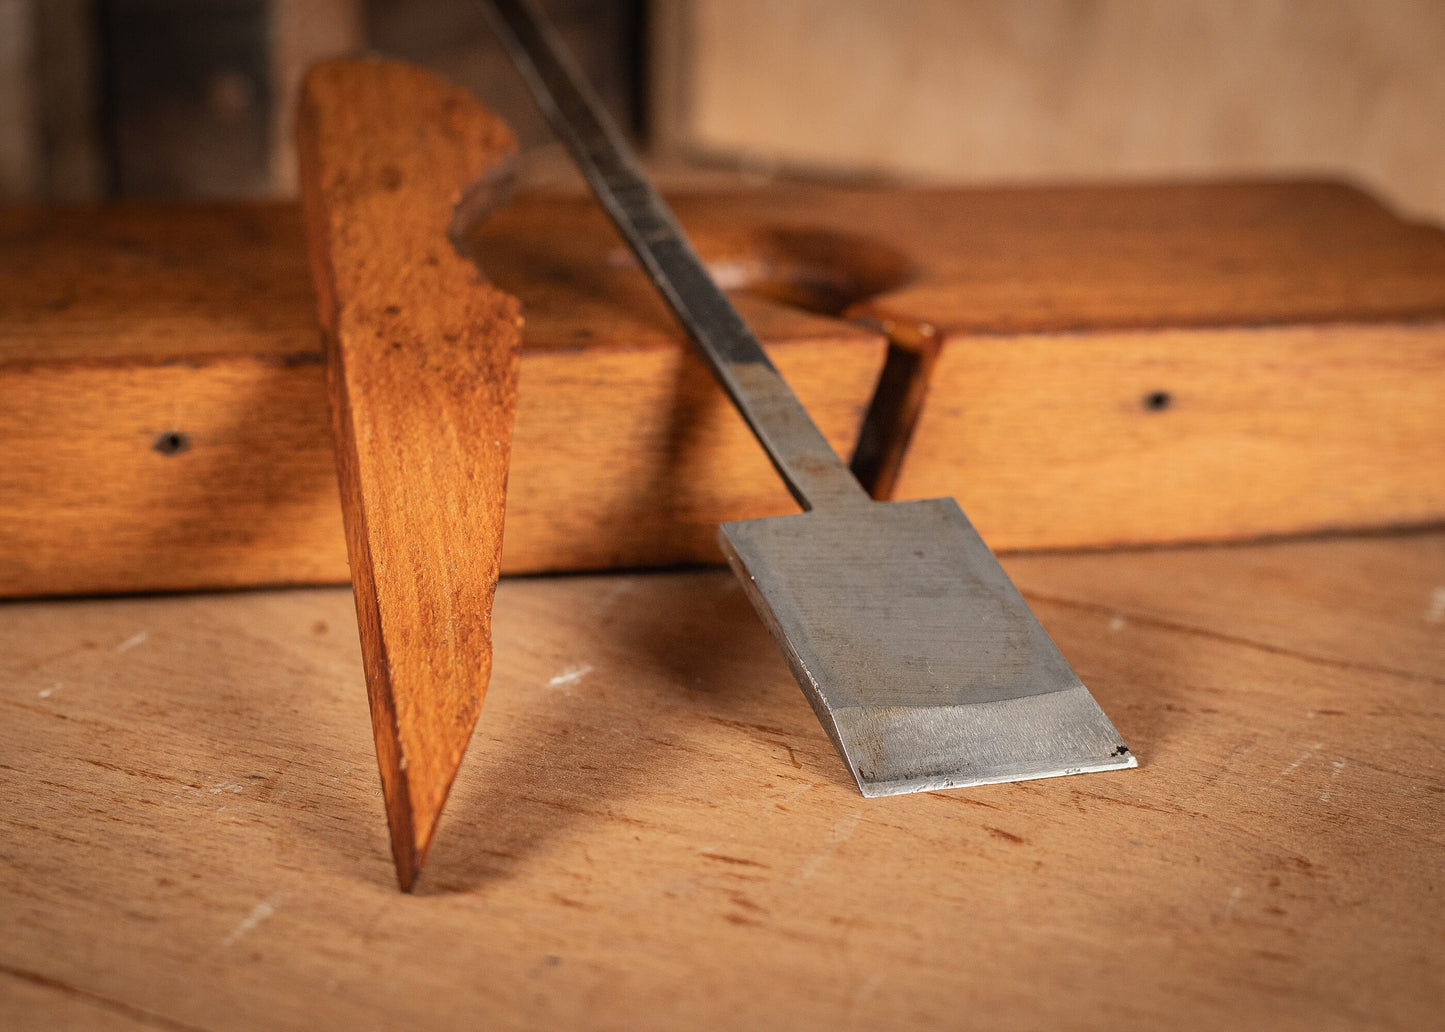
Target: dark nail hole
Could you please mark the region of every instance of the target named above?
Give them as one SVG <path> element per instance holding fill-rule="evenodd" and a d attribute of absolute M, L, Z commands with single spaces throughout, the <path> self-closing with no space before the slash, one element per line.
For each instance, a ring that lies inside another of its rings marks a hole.
<path fill-rule="evenodd" d="M 191 443 L 189 436 L 180 432 L 171 431 L 160 434 L 154 441 L 153 448 L 158 453 L 168 456 L 173 455 L 189 450 Z"/>
<path fill-rule="evenodd" d="M 1170 393 L 1165 391 L 1154 391 L 1145 395 L 1143 399 L 1143 406 L 1148 411 L 1158 412 L 1168 409 L 1172 403 L 1172 397 Z"/>

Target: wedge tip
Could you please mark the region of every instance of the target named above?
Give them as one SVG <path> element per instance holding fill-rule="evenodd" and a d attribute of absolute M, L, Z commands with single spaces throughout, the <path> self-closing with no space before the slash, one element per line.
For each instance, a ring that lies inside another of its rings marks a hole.
<path fill-rule="evenodd" d="M 440 770 L 432 769 L 433 778 L 425 785 L 418 785 L 400 765 L 383 771 L 382 781 L 392 855 L 399 888 L 404 892 L 412 892 L 424 866 L 451 786 L 460 767 L 461 751 L 444 756 L 430 756 L 431 763 L 442 765 Z"/>
<path fill-rule="evenodd" d="M 420 816 L 414 819 L 411 812 L 394 816 L 394 810 L 388 798 L 388 819 L 392 853 L 398 885 L 403 893 L 413 891 L 426 860 L 437 823 L 439 812 L 431 813 L 424 822 Z"/>
<path fill-rule="evenodd" d="M 397 880 L 399 889 L 405 893 L 413 892 L 420 872 L 421 860 L 416 854 L 409 842 L 398 843 L 393 841 L 393 856 Z"/>

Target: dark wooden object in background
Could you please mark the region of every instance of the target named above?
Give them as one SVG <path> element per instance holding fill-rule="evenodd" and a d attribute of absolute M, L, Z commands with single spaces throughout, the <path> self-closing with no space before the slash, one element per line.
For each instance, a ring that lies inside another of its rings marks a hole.
<path fill-rule="evenodd" d="M 227 0 L 201 4 L 171 0 L 100 0 L 95 7 L 105 52 L 102 67 L 104 79 L 99 99 L 104 121 L 102 134 L 110 166 L 110 194 L 122 197 L 256 197 L 272 193 L 272 110 L 282 101 L 273 95 L 271 14 L 267 0 Z"/>
<path fill-rule="evenodd" d="M 0 199 L 86 201 L 103 198 L 293 197 L 296 193 L 293 118 L 301 73 L 319 59 L 369 52 L 382 53 L 431 67 L 481 97 L 515 128 L 525 143 L 550 139 L 534 106 L 486 26 L 477 5 L 460 0 L 9 0 L 0 33 L 9 45 L 0 51 L 0 72 L 9 105 L 6 124 L 0 127 Z M 643 133 L 648 83 L 645 13 L 641 0 L 543 0 L 618 120 Z"/>
<path fill-rule="evenodd" d="M 373 51 L 425 66 L 481 97 L 514 128 L 524 149 L 554 141 L 531 96 L 487 24 L 481 5 L 471 0 L 365 0 L 366 43 Z M 648 4 L 642 0 L 542 0 L 541 5 L 619 125 L 640 137 L 646 133 L 649 78 L 647 43 Z"/>

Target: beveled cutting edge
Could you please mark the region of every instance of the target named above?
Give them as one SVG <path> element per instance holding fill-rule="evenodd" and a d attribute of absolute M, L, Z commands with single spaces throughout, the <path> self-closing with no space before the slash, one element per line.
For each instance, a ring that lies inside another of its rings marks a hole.
<path fill-rule="evenodd" d="M 952 499 L 899 503 L 874 503 L 832 449 L 735 309 L 712 278 L 553 32 L 528 0 L 479 0 L 556 134 L 562 139 L 609 215 L 778 470 L 804 513 L 722 524 L 718 538 L 726 555 L 864 796 L 885 795 L 1137 766 L 1135 758 Z"/>

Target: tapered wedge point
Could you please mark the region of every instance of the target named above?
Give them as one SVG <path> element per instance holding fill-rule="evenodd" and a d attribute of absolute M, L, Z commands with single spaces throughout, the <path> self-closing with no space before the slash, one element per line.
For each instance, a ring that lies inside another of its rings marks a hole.
<path fill-rule="evenodd" d="M 419 714 L 393 725 L 393 734 L 377 731 L 377 745 L 394 861 L 399 887 L 404 891 L 412 891 L 430 848 L 446 798 L 461 762 L 481 705 L 439 698 L 435 688 L 420 700 L 431 706 L 434 717 L 452 713 L 458 718 L 453 729 L 438 726 L 438 722 Z M 421 740 L 420 747 L 408 748 L 407 740 Z M 374 691 L 372 704 L 374 720 L 378 703 Z M 383 720 L 391 716 L 382 702 Z M 406 693 L 393 691 L 390 699 Z"/>
<path fill-rule="evenodd" d="M 407 64 L 375 60 L 327 62 L 311 69 L 303 86 L 298 134 L 307 243 L 325 339 L 334 442 L 370 707 L 398 881 L 405 891 L 414 886 L 481 707 L 491 668 L 491 608 L 498 575 L 521 328 L 518 302 L 485 282 L 476 267 L 457 253 L 450 236 L 476 204 L 476 184 L 491 181 L 516 153 L 509 127 L 465 92 Z"/>

